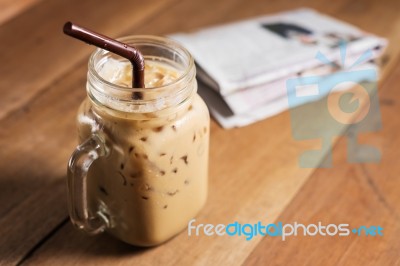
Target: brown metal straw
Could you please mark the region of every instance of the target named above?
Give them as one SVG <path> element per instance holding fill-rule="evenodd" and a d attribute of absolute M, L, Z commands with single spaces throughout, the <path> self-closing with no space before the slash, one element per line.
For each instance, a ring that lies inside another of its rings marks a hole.
<path fill-rule="evenodd" d="M 63 32 L 68 35 L 85 42 L 96 46 L 103 49 L 107 50 L 129 60 L 131 63 L 133 68 L 132 73 L 133 80 L 132 81 L 132 88 L 145 88 L 144 81 L 144 59 L 141 53 L 137 49 L 133 47 L 87 29 L 74 24 L 70 22 L 66 22 L 63 28 Z M 138 93 L 134 93 L 133 98 L 136 99 L 140 99 L 142 94 Z"/>

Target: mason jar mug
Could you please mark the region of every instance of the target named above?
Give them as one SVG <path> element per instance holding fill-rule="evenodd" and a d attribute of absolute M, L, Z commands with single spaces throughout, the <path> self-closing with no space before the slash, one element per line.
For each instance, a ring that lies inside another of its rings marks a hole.
<path fill-rule="evenodd" d="M 187 226 L 188 221 L 195 217 L 205 203 L 207 195 L 209 131 L 209 112 L 203 100 L 198 96 L 194 60 L 187 50 L 175 42 L 166 38 L 151 36 L 131 36 L 120 40 L 135 47 L 143 54 L 146 63 L 145 70 L 146 88 L 132 88 L 126 85 L 130 71 L 125 71 L 126 65 L 120 66 L 121 58 L 105 50 L 98 49 L 90 56 L 87 80 L 87 97 L 80 106 L 77 117 L 78 133 L 80 143 L 72 155 L 68 165 L 68 188 L 70 217 L 74 225 L 80 229 L 92 234 L 106 231 L 112 235 L 130 244 L 142 246 L 151 246 L 159 244 L 173 237 Z"/>

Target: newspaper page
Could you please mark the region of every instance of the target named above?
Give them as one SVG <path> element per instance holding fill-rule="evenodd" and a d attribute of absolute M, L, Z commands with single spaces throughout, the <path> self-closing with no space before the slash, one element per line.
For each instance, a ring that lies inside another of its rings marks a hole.
<path fill-rule="evenodd" d="M 299 9 L 290 11 L 208 28 L 189 33 L 180 33 L 169 36 L 183 44 L 193 55 L 197 64 L 198 76 L 202 83 L 201 92 L 210 108 L 212 113 L 219 123 L 225 127 L 243 126 L 276 114 L 287 109 L 289 104 L 283 104 L 286 93 L 285 83 L 288 78 L 310 74 L 327 75 L 340 71 L 356 63 L 357 66 L 370 63 L 379 56 L 386 45 L 386 40 L 365 32 L 353 26 L 310 9 Z M 345 43 L 345 55 L 342 47 Z M 368 57 L 364 56 L 368 50 Z M 207 92 L 210 88 L 214 92 Z"/>

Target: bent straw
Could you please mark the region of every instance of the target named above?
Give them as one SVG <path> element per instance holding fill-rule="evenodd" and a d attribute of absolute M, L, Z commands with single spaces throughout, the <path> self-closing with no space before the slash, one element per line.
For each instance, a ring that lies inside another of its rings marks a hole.
<path fill-rule="evenodd" d="M 144 59 L 141 53 L 137 49 L 133 47 L 118 41 L 92 31 L 85 28 L 72 23 L 73 22 L 66 22 L 63 28 L 63 32 L 68 35 L 75 38 L 98 47 L 109 51 L 129 60 L 131 63 L 133 68 L 132 73 L 133 80 L 132 81 L 132 88 L 145 88 L 144 81 Z M 141 93 L 134 93 L 133 98 L 136 99 L 141 98 Z"/>

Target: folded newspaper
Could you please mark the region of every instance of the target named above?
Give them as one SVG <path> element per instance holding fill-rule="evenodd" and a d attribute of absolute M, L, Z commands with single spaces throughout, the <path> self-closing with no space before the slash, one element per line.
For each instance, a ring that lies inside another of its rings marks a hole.
<path fill-rule="evenodd" d="M 246 20 L 187 33 L 180 33 L 169 36 L 182 43 L 193 55 L 197 65 L 199 84 L 199 92 L 208 105 L 211 113 L 218 122 L 225 128 L 245 126 L 255 122 L 277 114 L 289 108 L 286 84 L 288 79 L 297 77 L 318 76 L 322 82 L 332 76 L 348 70 L 373 69 L 378 70 L 374 59 L 380 55 L 387 44 L 386 40 L 363 31 L 353 26 L 310 9 L 300 9 L 292 11 Z M 358 75 L 359 82 L 369 78 Z M 346 86 L 334 86 L 339 90 L 346 89 Z M 307 88 L 301 88 L 302 93 L 307 93 Z M 302 105 L 308 102 L 296 101 Z M 318 98 L 326 96 L 326 92 Z"/>

